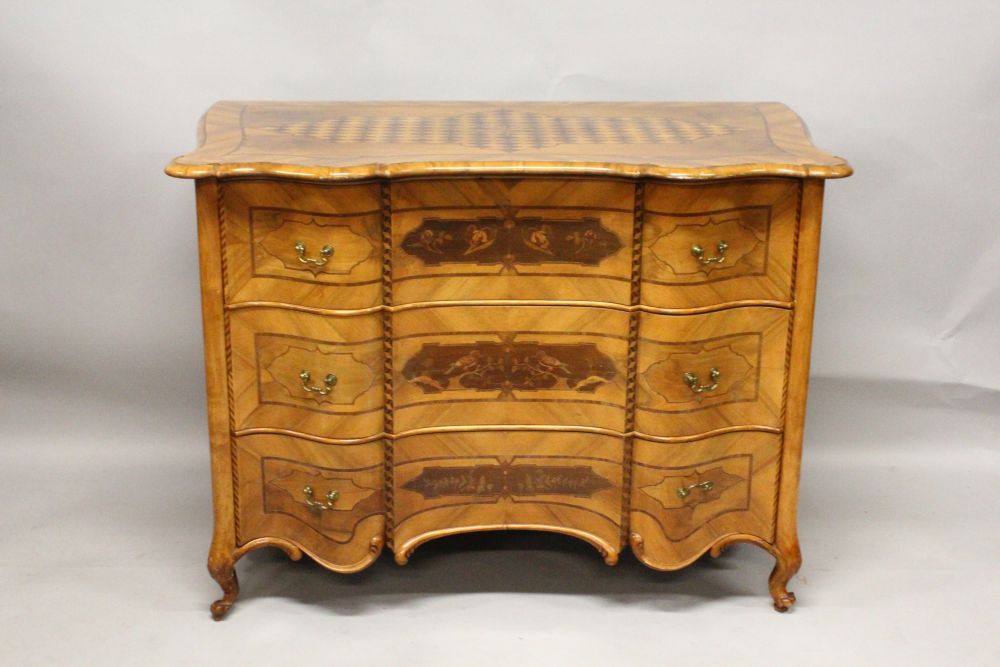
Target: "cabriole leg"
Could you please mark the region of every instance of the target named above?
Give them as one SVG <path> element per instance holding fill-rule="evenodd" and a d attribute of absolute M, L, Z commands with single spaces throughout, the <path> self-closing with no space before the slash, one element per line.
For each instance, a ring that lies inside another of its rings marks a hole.
<path fill-rule="evenodd" d="M 769 578 L 769 589 L 774 601 L 774 608 L 780 612 L 787 612 L 796 601 L 795 593 L 787 590 L 787 585 L 792 576 L 799 570 L 801 563 L 801 555 L 797 549 L 794 553 L 786 554 L 779 552 L 775 554 L 776 564 Z"/>
<path fill-rule="evenodd" d="M 239 592 L 239 586 L 233 560 L 219 565 L 209 563 L 209 571 L 211 575 L 223 590 L 223 597 L 213 602 L 210 606 L 213 619 L 217 621 L 222 619 L 234 604 Z"/>

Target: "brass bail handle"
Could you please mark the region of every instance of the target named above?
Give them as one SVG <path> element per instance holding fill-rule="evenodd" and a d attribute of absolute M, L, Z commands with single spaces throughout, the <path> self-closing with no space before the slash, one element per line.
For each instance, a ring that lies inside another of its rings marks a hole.
<path fill-rule="evenodd" d="M 701 385 L 697 374 L 690 372 L 685 372 L 683 375 L 684 382 L 688 385 L 692 392 L 698 394 L 707 391 L 713 391 L 718 388 L 721 375 L 721 371 L 716 368 L 711 368 L 709 374 L 710 384 Z"/>
<path fill-rule="evenodd" d="M 336 384 L 338 379 L 334 373 L 328 373 L 325 377 L 323 386 L 310 386 L 311 375 L 308 370 L 303 369 L 299 375 L 303 389 L 309 392 L 324 396 L 328 395 Z"/>
<path fill-rule="evenodd" d="M 303 241 L 297 241 L 295 248 L 299 262 L 309 265 L 316 266 L 321 266 L 325 265 L 330 257 L 333 253 L 333 248 L 329 245 L 325 245 L 321 248 L 320 253 L 321 257 L 318 259 L 308 258 L 305 256 L 306 252 L 306 247 Z"/>
<path fill-rule="evenodd" d="M 713 489 L 715 483 L 707 480 L 676 489 L 677 491 L 677 495 L 682 499 L 687 498 L 693 489 L 700 489 L 707 492 Z"/>
<path fill-rule="evenodd" d="M 717 256 L 713 257 L 704 257 L 704 248 L 700 245 L 696 244 L 691 247 L 691 253 L 702 265 L 719 264 L 725 262 L 725 253 L 729 246 L 725 241 L 721 240 L 716 244 Z"/>
<path fill-rule="evenodd" d="M 310 508 L 319 511 L 331 510 L 339 496 L 339 492 L 335 490 L 331 490 L 325 495 L 326 501 L 318 501 L 314 499 L 314 490 L 310 485 L 306 485 L 303 489 L 303 493 L 305 498 L 304 503 Z"/>

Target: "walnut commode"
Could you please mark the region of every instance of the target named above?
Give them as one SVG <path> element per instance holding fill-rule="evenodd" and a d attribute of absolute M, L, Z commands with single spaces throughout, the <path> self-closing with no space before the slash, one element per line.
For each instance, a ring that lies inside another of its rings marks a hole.
<path fill-rule="evenodd" d="M 463 532 L 505 529 L 555 530 L 588 541 L 612 565 L 626 545 L 649 567 L 672 571 L 738 541 L 758 544 L 777 559 L 768 584 L 777 610 L 786 611 L 796 598 L 785 586 L 800 564 L 796 510 L 824 179 L 849 176 L 848 164 L 813 147 L 798 116 L 777 103 L 220 103 L 208 110 L 200 125 L 200 148 L 170 163 L 167 174 L 196 180 L 215 525 L 208 567 L 225 592 L 211 612 L 222 618 L 238 596 L 235 562 L 251 549 L 276 545 L 296 560 L 305 554 L 336 573 L 361 571 L 389 547 L 402 565 L 425 540 Z"/>

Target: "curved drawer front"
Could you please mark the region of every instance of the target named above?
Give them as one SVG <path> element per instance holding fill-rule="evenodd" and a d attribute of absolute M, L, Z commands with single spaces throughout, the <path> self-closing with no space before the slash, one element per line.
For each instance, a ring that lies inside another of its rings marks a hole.
<path fill-rule="evenodd" d="M 237 438 L 237 478 L 239 482 L 239 543 L 244 544 L 256 538 L 271 537 L 286 539 L 304 548 L 333 569 L 348 571 L 360 569 L 375 559 L 381 547 L 385 527 L 383 452 L 381 441 L 360 445 L 323 445 L 285 436 L 256 435 Z"/>
<path fill-rule="evenodd" d="M 227 297 L 230 302 L 267 301 L 331 309 L 370 308 L 381 303 L 382 248 L 379 184 L 351 185 L 311 185 L 288 182 L 236 181 L 222 184 L 223 216 L 227 279 Z"/>
<path fill-rule="evenodd" d="M 800 185 L 796 181 L 777 179 L 757 179 L 717 184 L 651 184 L 646 185 L 642 243 L 642 302 L 648 305 L 665 308 L 692 308 L 743 300 L 770 300 L 790 302 Z"/>
<path fill-rule="evenodd" d="M 693 442 L 665 444 L 636 439 L 634 443 L 631 500 L 631 541 L 637 556 L 648 565 L 660 569 L 675 569 L 690 563 L 720 538 L 733 533 L 750 534 L 769 542 L 773 540 L 781 435 L 748 431 L 722 435 Z"/>
<path fill-rule="evenodd" d="M 629 304 L 633 226 L 634 184 L 625 181 L 526 179 L 467 179 L 396 181 L 392 186 L 393 301 L 397 304 L 441 300 L 536 299 L 584 300 Z"/>
<path fill-rule="evenodd" d="M 242 309 L 231 312 L 231 332 L 234 418 L 236 432 L 256 428 L 278 428 L 329 438 L 359 438 L 380 434 L 383 429 L 383 348 L 381 318 L 377 315 L 331 317 L 274 309 Z"/>
<path fill-rule="evenodd" d="M 779 308 L 735 308 L 708 314 L 677 316 L 640 313 L 637 369 L 636 430 L 649 435 L 664 436 L 695 435 L 730 426 L 765 426 L 780 428 L 785 374 L 785 357 L 791 311 Z"/>
<path fill-rule="evenodd" d="M 393 400 L 396 432 L 436 426 L 487 424 L 544 424 L 599 427 L 624 431 L 628 313 L 600 308 L 526 306 L 514 308 L 502 306 L 458 307 L 436 306 L 393 313 L 394 355 Z"/>
<path fill-rule="evenodd" d="M 507 431 L 424 434 L 399 438 L 394 445 L 394 543 L 398 559 L 405 560 L 417 544 L 433 537 L 472 530 L 526 528 L 567 532 L 592 542 L 613 561 L 619 550 L 623 469 L 623 438 L 582 432 Z"/>

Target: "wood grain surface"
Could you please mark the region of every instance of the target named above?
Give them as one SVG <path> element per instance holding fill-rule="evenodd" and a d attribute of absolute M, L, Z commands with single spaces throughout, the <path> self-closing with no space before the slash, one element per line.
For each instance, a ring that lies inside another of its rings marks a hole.
<path fill-rule="evenodd" d="M 780 428 L 790 314 L 787 309 L 746 307 L 690 316 L 669 316 L 640 313 L 636 389 L 636 431 L 652 435 L 694 435 L 732 426 L 760 426 Z M 713 381 L 712 370 L 719 374 Z"/>
<path fill-rule="evenodd" d="M 652 306 L 677 308 L 705 306 L 739 300 L 766 300 L 788 304 L 791 300 L 794 248 L 798 227 L 800 183 L 785 179 L 756 179 L 714 183 L 682 184 L 649 183 L 645 190 L 642 248 L 642 302 Z"/>
<path fill-rule="evenodd" d="M 394 511 L 396 560 L 404 564 L 418 545 L 430 539 L 469 530 L 530 529 L 564 532 L 585 539 L 596 547 L 610 565 L 616 562 L 619 551 L 624 438 L 593 433 L 516 430 L 506 431 L 423 434 L 400 438 L 395 442 L 395 506 Z"/>
<path fill-rule="evenodd" d="M 203 117 L 200 148 L 177 158 L 165 169 L 169 175 L 186 178 L 265 176 L 321 180 L 335 180 L 401 176 L 553 173 L 586 175 L 704 179 L 768 175 L 823 178 L 847 177 L 853 170 L 844 160 L 815 148 L 801 119 L 784 104 L 769 102 L 711 103 L 635 102 L 225 102 L 216 103 Z"/>
<path fill-rule="evenodd" d="M 239 594 L 234 563 L 252 549 L 277 546 L 295 560 L 306 554 L 332 570 L 352 573 L 372 563 L 387 545 L 402 564 L 427 540 L 468 531 L 519 529 L 557 531 L 584 539 L 612 565 L 626 544 L 650 567 L 669 571 L 740 541 L 759 545 L 776 559 L 768 585 L 776 610 L 787 611 L 796 599 L 786 586 L 801 564 L 796 517 L 824 180 L 851 173 L 846 163 L 813 149 L 794 113 L 777 104 L 309 104 L 219 103 L 206 114 L 202 149 L 171 164 L 168 173 L 197 178 L 197 204 L 215 525 L 208 568 L 224 591 L 211 613 L 221 619 Z"/>
<path fill-rule="evenodd" d="M 630 527 L 630 542 L 639 559 L 656 569 L 671 570 L 685 566 L 707 551 L 716 541 L 730 534 L 746 534 L 755 536 L 770 544 L 773 540 L 781 436 L 768 433 L 744 432 L 717 436 L 682 444 L 662 444 L 639 439 L 634 442 Z"/>
<path fill-rule="evenodd" d="M 255 435 L 237 438 L 237 461 L 241 471 L 239 494 L 242 509 L 238 531 L 241 546 L 256 539 L 278 536 L 297 545 L 333 571 L 349 572 L 363 569 L 377 557 L 381 549 L 384 531 L 383 451 L 381 442 L 352 446 L 323 445 L 296 438 L 272 435 Z M 306 486 L 313 490 L 312 494 L 305 494 Z M 332 492 L 335 500 L 327 500 Z"/>

